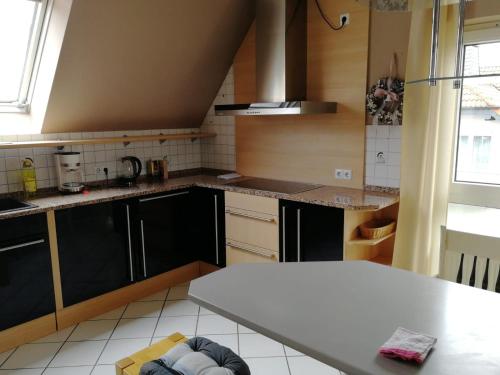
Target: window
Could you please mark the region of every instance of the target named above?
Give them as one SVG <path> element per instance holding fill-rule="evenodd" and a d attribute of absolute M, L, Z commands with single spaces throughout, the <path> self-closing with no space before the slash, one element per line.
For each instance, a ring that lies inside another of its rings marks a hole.
<path fill-rule="evenodd" d="M 463 82 L 461 101 L 460 116 L 455 174 L 455 182 L 482 184 L 500 185 L 500 137 L 500 77 L 491 74 L 500 74 L 500 42 L 491 42 L 469 45 L 465 46 L 464 76 L 477 76 L 473 78 L 465 78 Z"/>
<path fill-rule="evenodd" d="M 43 24 L 48 0 L 0 0 L 0 112 L 27 112 L 29 108 L 29 101 L 36 75 L 37 56 L 40 49 Z"/>

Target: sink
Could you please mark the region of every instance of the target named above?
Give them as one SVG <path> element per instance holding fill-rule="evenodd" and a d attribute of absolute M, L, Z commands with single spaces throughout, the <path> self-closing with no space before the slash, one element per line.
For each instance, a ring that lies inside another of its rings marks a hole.
<path fill-rule="evenodd" d="M 21 210 L 28 209 L 36 207 L 35 205 L 12 198 L 6 197 L 8 198 L 0 198 L 0 213 L 2 213 Z"/>

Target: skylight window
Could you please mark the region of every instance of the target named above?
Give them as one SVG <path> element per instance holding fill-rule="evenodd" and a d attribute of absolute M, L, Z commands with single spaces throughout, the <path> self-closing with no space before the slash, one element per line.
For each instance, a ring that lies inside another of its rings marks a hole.
<path fill-rule="evenodd" d="M 37 56 L 41 46 L 41 39 L 44 18 L 48 0 L 0 0 L 0 112 L 28 112 L 30 98 L 36 75 Z"/>

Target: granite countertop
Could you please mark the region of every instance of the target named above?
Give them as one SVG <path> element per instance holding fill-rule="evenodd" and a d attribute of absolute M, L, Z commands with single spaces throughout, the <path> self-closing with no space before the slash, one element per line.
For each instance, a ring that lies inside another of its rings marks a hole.
<path fill-rule="evenodd" d="M 136 186 L 127 188 L 123 187 L 107 187 L 93 188 L 84 194 L 64 195 L 54 192 L 26 200 L 38 207 L 17 211 L 13 211 L 0 214 L 0 219 L 15 217 L 45 212 L 50 210 L 61 209 L 90 204 L 105 202 L 120 199 L 125 199 L 157 193 L 167 192 L 173 190 L 198 186 L 274 198 L 334 207 L 351 210 L 377 210 L 392 205 L 400 200 L 397 194 L 356 189 L 325 186 L 297 194 L 287 194 L 250 189 L 229 185 L 246 178 L 244 177 L 236 180 L 224 181 L 214 176 L 203 174 L 172 178 L 167 181 L 145 182 L 139 182 Z"/>

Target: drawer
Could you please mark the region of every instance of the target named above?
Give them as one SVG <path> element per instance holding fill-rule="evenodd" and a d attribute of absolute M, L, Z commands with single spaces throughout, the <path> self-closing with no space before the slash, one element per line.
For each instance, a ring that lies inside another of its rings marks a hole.
<path fill-rule="evenodd" d="M 278 217 L 272 215 L 239 209 L 231 207 L 226 207 L 225 221 L 226 223 L 226 238 L 240 242 L 249 244 L 275 251 L 279 251 L 279 232 Z"/>
<path fill-rule="evenodd" d="M 234 264 L 247 263 L 274 263 L 278 262 L 279 257 L 277 252 L 271 251 L 254 246 L 240 243 L 236 241 L 227 240 L 226 249 L 226 261 L 227 267 Z"/>
<path fill-rule="evenodd" d="M 266 213 L 272 215 L 278 215 L 279 205 L 279 201 L 273 198 L 263 197 L 246 194 L 231 192 L 225 192 L 225 203 L 226 207 L 231 207 L 236 208 L 263 213 Z"/>

